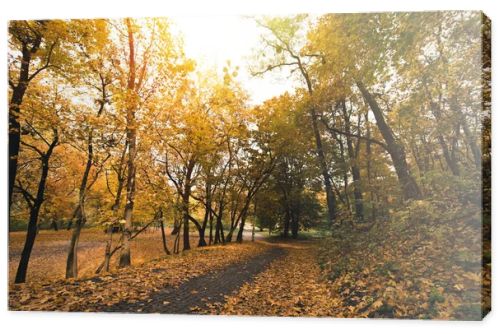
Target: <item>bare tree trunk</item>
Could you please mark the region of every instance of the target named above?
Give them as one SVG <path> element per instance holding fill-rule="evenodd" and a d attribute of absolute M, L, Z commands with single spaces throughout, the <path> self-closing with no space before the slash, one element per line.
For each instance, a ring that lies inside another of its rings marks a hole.
<path fill-rule="evenodd" d="M 299 224 L 300 212 L 300 208 L 296 206 L 295 206 L 291 213 L 291 230 L 293 240 L 298 238 Z"/>
<path fill-rule="evenodd" d="M 320 168 L 322 172 L 326 195 L 327 204 L 328 210 L 328 217 L 329 225 L 332 226 L 334 221 L 336 217 L 336 203 L 335 196 L 333 191 L 332 184 L 327 165 L 322 142 L 318 126 L 318 122 L 317 117 L 315 110 L 311 107 L 310 113 L 315 141 L 316 145 L 316 149 Z"/>
<path fill-rule="evenodd" d="M 106 231 L 107 235 L 108 236 L 105 250 L 105 254 L 104 267 L 103 267 L 106 272 L 109 272 L 110 268 L 111 253 L 112 241 L 113 235 L 112 231 L 112 227 L 108 227 Z"/>
<path fill-rule="evenodd" d="M 440 132 L 437 137 L 439 143 L 441 147 L 443 155 L 453 175 L 459 176 L 459 169 L 457 164 L 456 159 L 452 159 L 446 142 L 443 135 Z M 442 111 L 440 107 L 437 103 L 431 102 L 431 106 L 433 110 L 434 117 L 438 123 L 442 122 Z"/>
<path fill-rule="evenodd" d="M 370 192 L 370 200 L 372 208 L 371 211 L 371 215 L 372 223 L 376 221 L 377 212 L 376 211 L 375 195 L 373 189 L 372 181 L 371 160 L 371 142 L 372 141 L 368 140 L 366 144 L 366 159 L 367 163 L 366 168 L 367 175 L 368 185 Z M 368 110 L 365 115 L 366 131 L 366 137 L 369 139 L 371 138 L 371 134 L 370 125 L 368 121 Z"/>
<path fill-rule="evenodd" d="M 211 191 L 212 191 L 210 182 L 206 182 L 205 189 L 206 199 L 204 204 L 205 208 L 205 211 L 203 221 L 201 225 L 202 226 L 196 226 L 198 227 L 199 237 L 198 247 L 202 247 L 207 246 L 207 244 L 205 238 L 205 233 L 207 225 L 209 222 L 211 215 L 211 201 L 212 203 L 211 195 Z M 210 239 L 209 242 L 210 244 Z"/>
<path fill-rule="evenodd" d="M 82 213 L 78 213 L 75 226 L 73 230 L 68 253 L 66 264 L 66 278 L 76 278 L 78 275 L 78 263 L 77 250 L 79 238 L 82 229 L 84 224 L 84 218 Z M 84 210 L 83 209 L 78 210 Z"/>
<path fill-rule="evenodd" d="M 183 214 L 182 227 L 183 225 L 183 251 L 188 250 L 190 249 L 189 230 L 189 219 L 188 215 L 185 210 L 185 212 Z M 184 204 L 184 206 L 187 206 L 189 204 Z M 183 209 L 186 210 L 188 209 Z"/>
<path fill-rule="evenodd" d="M 350 160 L 351 171 L 353 179 L 355 206 L 356 217 L 360 221 L 364 221 L 364 216 L 363 199 L 361 185 L 361 176 L 360 171 L 357 160 L 357 155 L 354 149 L 351 136 L 347 134 L 346 138 L 348 153 Z M 342 108 L 344 119 L 344 124 L 346 133 L 351 134 L 351 130 L 349 117 L 347 111 L 345 100 L 342 100 Z"/>
<path fill-rule="evenodd" d="M 93 134 L 91 129 L 88 136 L 87 153 L 87 160 L 79 191 L 79 199 L 78 206 L 76 210 L 76 225 L 73 231 L 67 258 L 66 267 L 66 278 L 76 278 L 78 275 L 78 267 L 77 250 L 79 238 L 81 230 L 86 222 L 85 205 L 85 200 L 88 180 L 91 169 L 94 156 L 93 153 Z"/>
<path fill-rule="evenodd" d="M 213 219 L 214 217 L 212 211 L 210 211 L 209 224 L 209 245 L 212 245 L 214 241 L 213 236 Z"/>
<path fill-rule="evenodd" d="M 257 217 L 257 203 L 255 200 L 254 204 L 253 215 L 254 218 L 252 224 L 252 236 L 251 241 L 254 242 L 255 240 L 255 225 Z"/>
<path fill-rule="evenodd" d="M 284 227 L 283 236 L 284 238 L 288 238 L 289 235 L 290 221 L 291 218 L 290 211 L 287 204 L 285 209 L 284 222 Z"/>
<path fill-rule="evenodd" d="M 337 134 L 332 131 L 331 135 L 335 138 L 339 146 L 340 151 L 339 154 L 340 155 L 339 160 L 343 162 L 341 163 L 345 166 L 342 169 L 343 178 L 344 184 L 344 200 L 342 200 L 342 197 L 339 191 L 337 194 L 338 198 L 344 203 L 345 203 L 349 212 L 351 211 L 351 207 L 348 189 L 349 180 L 348 179 L 348 166 L 349 164 L 347 160 L 346 162 L 345 155 L 345 151 L 343 141 L 337 135 Z"/>
<path fill-rule="evenodd" d="M 21 127 L 20 123 L 21 107 L 29 82 L 34 77 L 30 77 L 30 68 L 32 57 L 38 50 L 42 41 L 42 35 L 38 33 L 31 46 L 28 46 L 28 42 L 22 41 L 22 58 L 20 66 L 17 85 L 13 86 L 11 98 L 9 105 L 9 209 L 12 202 L 12 196 L 17 173 L 18 159 L 20 150 L 21 134 Z"/>
<path fill-rule="evenodd" d="M 328 211 L 328 222 L 331 227 L 336 218 L 336 201 L 328 168 L 325 156 L 321 137 L 318 125 L 318 117 L 314 107 L 310 105 L 310 114 L 314 137 L 315 139 L 317 155 L 320 168 L 323 176 L 323 180 L 325 188 Z M 295 57 L 297 61 L 299 69 L 306 82 L 309 95 L 313 96 L 313 87 L 308 73 L 301 61 L 300 57 L 296 56 Z"/>
<path fill-rule="evenodd" d="M 164 227 L 164 218 L 162 209 L 160 209 L 160 215 L 159 220 L 161 231 L 162 237 L 162 241 L 164 252 L 167 254 L 165 255 L 169 255 L 171 254 L 169 250 L 168 249 L 167 243 L 165 230 Z"/>
<path fill-rule="evenodd" d="M 246 221 L 247 216 L 248 208 L 246 208 L 244 213 L 241 216 L 240 220 L 241 220 L 238 233 L 237 236 L 237 242 L 241 243 L 243 240 L 243 236 L 244 228 Z"/>
<path fill-rule="evenodd" d="M 25 242 L 18 267 L 15 279 L 15 283 L 24 283 L 26 280 L 28 266 L 38 229 L 38 225 L 39 213 L 44 200 L 44 196 L 49 169 L 49 161 L 54 149 L 58 144 L 59 140 L 57 131 L 54 131 L 55 136 L 46 153 L 40 157 L 41 161 L 42 169 L 39 182 L 36 196 L 33 200 L 33 202 L 30 206 L 30 215 Z"/>
<path fill-rule="evenodd" d="M 130 247 L 130 241 L 132 226 L 135 191 L 135 179 L 136 169 L 135 165 L 136 151 L 136 129 L 135 110 L 136 106 L 135 77 L 136 73 L 135 63 L 134 34 L 132 24 L 130 19 L 126 19 L 128 35 L 129 57 L 129 75 L 127 87 L 128 98 L 130 99 L 127 104 L 127 141 L 128 145 L 127 180 L 127 194 L 124 214 L 125 222 L 122 233 L 122 245 L 119 262 L 119 268 L 130 266 L 131 262 Z"/>
<path fill-rule="evenodd" d="M 179 231 L 176 235 L 174 242 L 174 246 L 173 250 L 174 254 L 178 254 L 179 252 L 180 236 L 180 228 Z"/>
<path fill-rule="evenodd" d="M 195 165 L 195 161 L 191 160 L 188 165 L 187 168 L 184 183 L 184 187 L 182 197 L 183 221 L 182 220 L 183 228 L 183 250 L 190 250 L 189 229 L 189 201 L 191 194 L 191 178 L 193 170 Z"/>
<path fill-rule="evenodd" d="M 215 239 L 214 243 L 217 244 L 221 243 L 225 243 L 225 238 L 224 234 L 222 221 L 222 217 L 224 210 L 224 203 L 221 201 L 219 201 L 219 208 L 218 213 L 216 219 L 216 224 Z"/>
<path fill-rule="evenodd" d="M 406 160 L 406 155 L 403 146 L 396 141 L 391 129 L 385 120 L 383 113 L 375 99 L 362 83 L 361 81 L 356 83 L 362 94 L 365 100 L 374 114 L 378 127 L 387 145 L 388 152 L 391 157 L 395 169 L 402 189 L 403 195 L 405 199 L 418 199 L 422 197 L 421 192 L 415 180 L 411 175 Z"/>

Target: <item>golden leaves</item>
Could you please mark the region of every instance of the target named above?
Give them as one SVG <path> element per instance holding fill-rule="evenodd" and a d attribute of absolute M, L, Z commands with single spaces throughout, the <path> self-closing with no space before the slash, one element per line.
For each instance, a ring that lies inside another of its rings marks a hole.
<path fill-rule="evenodd" d="M 110 306 L 124 300 L 130 302 L 142 300 L 147 302 L 150 295 L 166 286 L 176 286 L 189 279 L 245 259 L 259 254 L 269 248 L 261 243 L 246 243 L 244 244 L 232 244 L 224 246 L 215 246 L 194 249 L 179 256 L 170 256 L 149 262 L 139 266 L 122 269 L 115 273 L 102 275 L 79 280 L 60 280 L 41 284 L 33 283 L 18 285 L 11 285 L 9 289 L 9 308 L 13 310 L 34 310 L 95 311 L 104 306 Z M 173 301 L 163 301 L 163 304 L 168 304 Z M 199 292 L 193 289 L 192 294 L 196 294 Z"/>
<path fill-rule="evenodd" d="M 320 280 L 320 270 L 316 260 L 317 244 L 296 242 L 292 244 L 279 244 L 288 251 L 287 256 L 274 261 L 267 270 L 258 275 L 252 283 L 245 284 L 235 296 L 226 297 L 226 305 L 210 305 L 209 313 L 216 314 L 261 315 L 296 316 L 335 316 L 336 305 L 340 302 L 330 292 L 326 282 Z"/>
<path fill-rule="evenodd" d="M 402 234 L 393 222 L 362 233 L 346 229 L 341 230 L 342 239 L 325 240 L 320 251 L 320 259 L 325 276 L 331 280 L 332 293 L 337 293 L 341 299 L 341 305 L 337 308 L 341 317 L 386 317 L 409 318 L 470 319 L 480 318 L 481 289 L 483 281 L 480 258 L 472 255 L 481 253 L 480 242 L 472 242 L 482 235 L 472 226 L 462 221 L 453 221 L 433 226 L 412 224 L 412 229 Z M 489 283 L 489 278 L 485 277 L 485 283 Z"/>

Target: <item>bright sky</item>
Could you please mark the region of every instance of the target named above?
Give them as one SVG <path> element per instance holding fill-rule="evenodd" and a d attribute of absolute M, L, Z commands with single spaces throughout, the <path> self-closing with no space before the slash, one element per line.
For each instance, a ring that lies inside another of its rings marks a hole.
<path fill-rule="evenodd" d="M 169 17 L 174 24 L 174 30 L 178 30 L 184 37 L 184 47 L 186 56 L 195 60 L 201 69 L 216 69 L 219 73 L 229 59 L 232 67 L 240 66 L 238 79 L 249 94 L 253 105 L 292 89 L 291 85 L 281 75 L 267 74 L 262 78 L 252 77 L 249 71 L 249 66 L 254 49 L 258 47 L 260 30 L 251 18 L 247 18 L 240 16 L 189 16 Z"/>

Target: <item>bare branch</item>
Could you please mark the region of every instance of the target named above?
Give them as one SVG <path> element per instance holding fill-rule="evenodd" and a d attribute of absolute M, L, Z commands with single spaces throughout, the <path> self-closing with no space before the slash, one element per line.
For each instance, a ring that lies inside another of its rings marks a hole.
<path fill-rule="evenodd" d="M 384 143 L 375 139 L 370 138 L 357 134 L 349 133 L 328 125 L 328 123 L 323 117 L 321 120 L 322 122 L 329 131 L 332 132 L 347 136 L 353 137 L 373 143 L 378 145 L 387 150 L 387 145 Z"/>
<path fill-rule="evenodd" d="M 251 74 L 254 76 L 262 75 L 263 74 L 271 71 L 275 69 L 276 68 L 280 68 L 286 66 L 300 65 L 299 64 L 298 62 L 292 62 L 290 63 L 281 63 L 273 65 L 269 65 L 265 70 L 259 71 L 255 71 L 257 72 L 252 71 Z"/>
<path fill-rule="evenodd" d="M 45 153 L 39 149 L 35 146 L 25 142 L 26 141 L 21 140 L 21 144 L 25 146 L 30 148 L 36 152 L 42 157 L 45 156 Z"/>
<path fill-rule="evenodd" d="M 58 40 L 51 44 L 47 58 L 45 63 L 42 67 L 38 68 L 35 72 L 30 75 L 28 79 L 28 82 L 35 78 L 39 73 L 51 66 L 50 62 L 52 57 L 54 47 L 58 42 Z"/>

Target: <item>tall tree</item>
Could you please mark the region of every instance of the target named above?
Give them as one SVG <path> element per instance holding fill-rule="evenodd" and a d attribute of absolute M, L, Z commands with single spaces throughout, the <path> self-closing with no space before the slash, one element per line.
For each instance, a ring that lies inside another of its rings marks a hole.
<path fill-rule="evenodd" d="M 9 54 L 9 87 L 11 91 L 9 106 L 9 208 L 12 203 L 12 195 L 17 173 L 20 146 L 22 133 L 20 116 L 21 116 L 23 100 L 29 85 L 41 73 L 54 65 L 55 54 L 59 45 L 59 29 L 60 22 L 56 21 L 49 22 L 47 21 L 39 20 L 37 21 L 11 21 L 9 24 L 9 37 L 10 49 L 16 51 Z"/>
<path fill-rule="evenodd" d="M 99 148 L 110 149 L 105 145 L 97 143 L 95 137 L 99 137 L 99 131 L 104 138 L 104 128 L 99 123 L 105 108 L 109 101 L 109 93 L 108 91 L 113 79 L 109 67 L 109 62 L 104 62 L 106 49 L 105 45 L 110 41 L 107 38 L 107 27 L 105 21 L 96 20 L 88 22 L 86 39 L 90 39 L 92 44 L 80 42 L 80 56 L 86 60 L 87 67 L 81 67 L 81 73 L 76 73 L 89 81 L 83 83 L 88 92 L 95 90 L 96 94 L 95 100 L 97 107 L 94 115 L 84 115 L 86 127 L 83 131 L 86 138 L 83 145 L 86 146 L 86 161 L 78 192 L 78 203 L 75 209 L 71 222 L 74 226 L 69 248 L 66 264 L 66 278 L 78 277 L 78 244 L 81 231 L 87 220 L 85 206 L 88 193 L 97 180 L 101 171 L 105 168 L 104 164 L 110 155 L 100 158 L 99 153 L 94 151 Z"/>
<path fill-rule="evenodd" d="M 26 149 L 31 151 L 38 157 L 35 159 L 40 161 L 39 168 L 39 176 L 38 181 L 32 187 L 36 189 L 34 195 L 30 187 L 18 179 L 16 188 L 17 188 L 25 200 L 29 209 L 29 219 L 26 237 L 15 279 L 15 283 L 25 283 L 29 262 L 37 233 L 40 213 L 45 197 L 46 186 L 48 182 L 51 158 L 53 157 L 55 148 L 60 144 L 60 118 L 62 114 L 68 111 L 68 101 L 63 99 L 56 87 L 52 92 L 53 95 L 49 101 L 41 101 L 37 99 L 32 100 L 29 112 L 31 117 L 29 123 L 27 120 L 25 125 L 26 133 L 26 138 L 20 142 Z M 36 87 L 42 89 L 51 89 L 48 87 Z"/>
<path fill-rule="evenodd" d="M 331 226 L 336 218 L 336 201 L 331 178 L 327 162 L 323 143 L 319 127 L 319 113 L 313 101 L 313 83 L 308 66 L 311 62 L 317 58 L 317 54 L 303 53 L 302 49 L 304 42 L 302 36 L 304 32 L 302 30 L 302 25 L 306 17 L 301 15 L 295 17 L 277 18 L 270 18 L 257 21 L 268 33 L 263 35 L 263 53 L 272 55 L 267 64 L 264 64 L 264 69 L 255 71 L 256 74 L 262 74 L 266 72 L 285 67 L 290 67 L 294 70 L 298 70 L 305 84 L 310 100 L 308 107 L 316 148 L 317 156 L 323 179 L 326 195 L 328 211 L 328 219 Z"/>

